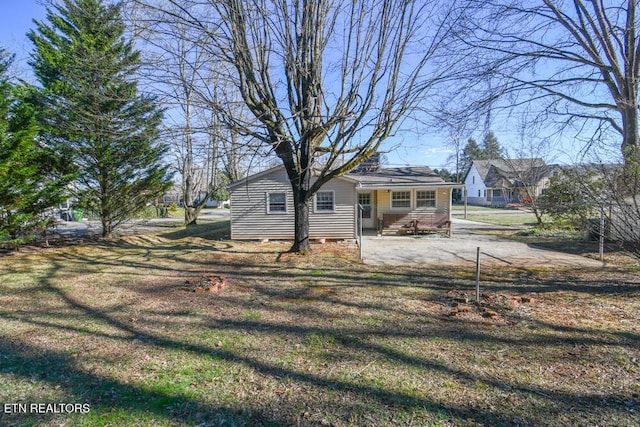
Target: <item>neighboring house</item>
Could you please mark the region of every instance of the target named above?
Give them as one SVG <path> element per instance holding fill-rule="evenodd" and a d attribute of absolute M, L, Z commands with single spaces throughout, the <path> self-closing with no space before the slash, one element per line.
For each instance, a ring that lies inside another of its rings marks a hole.
<path fill-rule="evenodd" d="M 182 187 L 176 183 L 172 188 L 165 193 L 162 198 L 157 200 L 157 203 L 165 205 L 175 204 L 180 207 L 184 207 Z M 205 203 L 204 208 L 219 208 L 229 206 L 229 200 L 216 200 L 208 199 Z M 202 190 L 197 192 L 195 200 L 195 203 L 199 203 L 199 201 L 207 195 L 206 191 Z"/>
<path fill-rule="evenodd" d="M 451 216 L 451 190 L 462 185 L 446 182 L 427 167 L 380 168 L 375 171 L 349 174 L 330 180 L 314 195 L 309 215 L 309 230 L 311 239 L 355 239 L 358 234 L 358 210 L 360 205 L 362 209 L 362 225 L 364 229 L 377 230 L 386 212 L 396 214 L 413 212 L 430 213 Z M 294 209 L 292 192 L 289 180 L 283 167 L 275 167 L 229 185 L 231 196 L 231 239 L 294 239 Z"/>
<path fill-rule="evenodd" d="M 182 195 L 182 188 L 178 184 L 174 184 L 162 197 L 162 198 L 156 201 L 157 204 L 161 204 L 166 205 L 175 204 L 179 206 L 181 205 Z"/>
<path fill-rule="evenodd" d="M 549 185 L 549 181 L 552 176 L 558 173 L 559 168 L 555 166 L 549 166 L 540 158 L 531 158 L 529 159 L 510 159 L 474 160 L 466 175 L 464 182 L 466 187 L 467 203 L 478 205 L 503 205 L 510 202 L 523 202 L 528 197 L 526 187 L 534 197 L 541 196 Z"/>
<path fill-rule="evenodd" d="M 228 208 L 229 204 L 229 200 L 219 200 L 207 199 L 204 206 L 206 208 L 221 208 L 227 206 Z M 196 196 L 194 203 L 198 203 L 207 195 L 207 191 L 199 191 Z"/>

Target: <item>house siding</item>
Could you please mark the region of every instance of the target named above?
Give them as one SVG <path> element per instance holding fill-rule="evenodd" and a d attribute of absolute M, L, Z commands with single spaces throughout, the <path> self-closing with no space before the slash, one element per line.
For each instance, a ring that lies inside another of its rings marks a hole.
<path fill-rule="evenodd" d="M 309 228 L 310 238 L 315 239 L 325 238 L 332 239 L 352 239 L 356 237 L 356 208 L 357 198 L 354 184 L 343 180 L 335 179 L 325 184 L 320 191 L 333 191 L 335 208 L 334 212 L 315 212 L 313 206 L 311 206 L 309 218 Z"/>
<path fill-rule="evenodd" d="M 231 238 L 240 240 L 245 239 L 282 239 L 289 240 L 294 238 L 294 207 L 291 186 L 283 169 L 277 169 L 257 179 L 247 181 L 236 186 L 231 189 Z M 315 212 L 313 200 L 310 201 L 309 224 L 310 239 L 326 238 L 331 239 L 352 239 L 356 237 L 355 222 L 355 215 L 356 197 L 353 183 L 346 181 L 335 179 L 324 185 L 320 191 L 334 191 L 334 212 Z M 287 213 L 267 213 L 267 193 L 277 193 L 282 192 L 286 193 Z"/>
<path fill-rule="evenodd" d="M 467 193 L 467 202 L 470 204 L 487 204 L 486 193 L 487 188 L 484 183 L 483 179 L 477 169 L 474 165 L 472 165 L 466 177 L 465 182 L 466 189 Z"/>
<path fill-rule="evenodd" d="M 231 189 L 231 210 L 230 214 L 231 224 L 231 239 L 271 239 L 292 238 L 294 225 L 293 206 L 293 198 L 290 185 L 283 169 L 277 169 L 267 175 L 255 180 L 247 181 Z M 267 207 L 266 194 L 281 192 L 286 193 L 287 212 L 279 214 L 267 214 Z"/>
<path fill-rule="evenodd" d="M 444 213 L 450 216 L 451 204 L 451 189 L 447 188 L 421 188 L 417 189 L 399 189 L 396 191 L 411 191 L 411 207 L 401 209 L 399 208 L 391 209 L 391 192 L 386 190 L 378 190 L 376 200 L 376 210 L 378 220 L 382 220 L 383 214 L 388 213 L 423 212 L 436 212 L 440 214 Z M 429 191 L 433 189 L 436 193 L 436 208 L 416 208 L 416 191 L 423 191 L 425 190 Z"/>

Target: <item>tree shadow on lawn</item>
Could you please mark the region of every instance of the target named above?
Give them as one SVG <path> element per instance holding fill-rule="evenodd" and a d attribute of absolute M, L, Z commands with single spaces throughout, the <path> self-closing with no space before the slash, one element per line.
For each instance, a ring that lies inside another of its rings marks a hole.
<path fill-rule="evenodd" d="M 0 374 L 20 378 L 24 381 L 34 383 L 42 382 L 63 390 L 64 397 L 52 402 L 44 402 L 38 398 L 20 402 L 2 402 L 6 403 L 62 403 L 81 404 L 88 403 L 90 411 L 87 415 L 73 415 L 74 424 L 86 425 L 87 417 L 92 425 L 102 424 L 117 425 L 119 418 L 117 413 L 122 412 L 139 417 L 141 422 L 155 424 L 154 419 L 159 419 L 176 424 L 190 423 L 197 424 L 208 422 L 220 425 L 277 425 L 288 422 L 284 419 L 272 418 L 260 413 L 253 408 L 231 407 L 211 407 L 181 394 L 173 394 L 133 385 L 87 372 L 77 368 L 73 355 L 66 354 L 0 338 L 0 352 L 2 359 Z M 51 413 L 18 413 L 8 414 L 0 412 L 0 424 L 8 426 L 32 425 L 68 424 L 60 420 L 69 420 L 69 416 L 57 416 Z M 170 408 L 181 408 L 181 411 L 175 411 Z"/>
<path fill-rule="evenodd" d="M 221 220 L 195 224 L 187 226 L 182 226 L 181 229 L 160 233 L 159 236 L 172 241 L 195 237 L 207 240 L 226 240 L 230 238 L 230 221 L 228 220 Z"/>
<path fill-rule="evenodd" d="M 3 366 L 0 371 L 4 375 L 10 375 L 33 381 L 43 381 L 61 387 L 66 393 L 65 401 L 91 404 L 92 413 L 112 413 L 116 408 L 180 423 L 209 423 L 222 420 L 221 425 L 299 425 L 300 420 L 287 411 L 281 418 L 266 416 L 254 407 L 244 407 L 240 402 L 236 408 L 207 406 L 185 396 L 158 392 L 150 389 L 96 376 L 78 369 L 72 356 L 5 339 L 0 339 L 0 352 L 3 356 Z M 128 335 L 114 338 L 119 341 L 138 340 L 154 348 L 180 350 L 213 360 L 223 360 L 248 367 L 263 375 L 276 379 L 287 379 L 335 392 L 355 393 L 367 399 L 374 399 L 391 410 L 395 407 L 430 411 L 443 417 L 503 424 L 509 422 L 499 415 L 479 408 L 459 408 L 376 387 L 326 378 L 269 364 L 239 353 L 162 337 L 143 331 L 76 300 L 60 289 L 51 287 L 63 301 L 87 319 L 114 327 Z M 24 414 L 14 420 L 4 414 L 6 424 L 24 422 Z M 350 413 L 349 403 L 345 402 L 346 408 L 341 408 L 343 413 Z M 31 421 L 42 422 L 41 416 L 34 416 Z M 235 329 L 243 330 L 244 326 L 240 323 Z M 182 409 L 170 411 L 169 407 Z M 302 330 L 304 334 L 314 332 Z"/>
<path fill-rule="evenodd" d="M 296 414 L 296 409 L 290 408 L 278 417 L 239 402 L 237 407 L 221 407 L 206 405 L 185 395 L 169 394 L 95 375 L 78 369 L 72 357 L 56 351 L 43 349 L 13 340 L 0 341 L 0 352 L 3 356 L 3 366 L 0 370 L 3 374 L 43 381 L 62 387 L 69 396 L 69 401 L 89 402 L 96 413 L 108 413 L 115 408 L 132 411 L 178 423 L 197 423 L 218 421 L 225 419 L 232 425 L 278 425 L 305 424 Z M 65 264 L 57 264 L 52 269 L 49 277 L 42 281 L 42 287 L 76 313 L 74 317 L 108 326 L 123 334 L 107 338 L 120 342 L 136 340 L 154 348 L 185 351 L 208 360 L 221 360 L 246 367 L 275 381 L 287 380 L 335 393 L 348 393 L 360 396 L 362 401 L 374 400 L 392 412 L 397 409 L 428 411 L 440 418 L 494 425 L 512 424 L 513 420 L 509 415 L 488 408 L 447 404 L 379 386 L 314 374 L 265 362 L 247 353 L 218 348 L 213 345 L 197 344 L 171 336 L 161 336 L 133 323 L 127 322 L 111 310 L 99 309 L 79 300 L 63 289 L 50 283 Z M 350 352 L 365 351 L 374 359 L 382 359 L 394 364 L 422 369 L 427 377 L 430 372 L 441 373 L 466 383 L 482 383 L 502 392 L 514 391 L 546 401 L 549 405 L 558 405 L 560 410 L 572 411 L 577 406 L 591 412 L 626 411 L 624 396 L 597 394 L 574 394 L 547 388 L 534 387 L 471 373 L 434 360 L 403 352 L 393 347 L 371 342 L 368 337 L 375 335 L 375 329 L 347 330 L 328 326 L 312 327 L 252 320 L 213 321 L 204 327 L 214 330 L 224 329 L 246 333 L 267 331 L 281 335 L 300 338 L 312 334 L 325 334 L 334 337 L 338 345 Z M 491 334 L 466 329 L 459 322 L 455 327 L 432 333 L 438 336 L 456 340 L 473 340 L 484 342 L 508 343 L 522 347 L 524 351 L 532 345 L 559 345 L 560 341 L 548 340 L 538 342 L 534 339 L 504 341 Z M 334 403 L 337 414 L 346 414 L 354 410 L 352 401 L 339 399 Z M 10 318 L 29 323 L 38 308 L 33 313 L 19 312 Z M 619 343 L 600 339 L 585 340 L 584 344 L 621 345 Z M 340 280 L 358 281 L 357 275 L 340 272 Z M 384 332 L 390 337 L 402 336 L 402 331 L 392 328 Z M 291 277 L 315 277 L 304 269 Z M 539 419 L 520 419 L 519 423 L 535 424 Z M 269 298 L 277 298 L 283 295 L 269 290 Z M 417 337 L 425 331 L 416 330 L 410 337 Z M 235 300 L 228 303 L 240 305 L 247 301 Z M 393 286 L 385 275 L 384 286 Z M 444 288 L 446 277 L 442 276 L 440 286 Z M 257 272 L 251 271 L 245 274 L 254 277 Z M 288 310 L 279 305 L 273 310 Z M 368 286 L 380 286 L 375 281 Z M 289 310 L 299 310 L 294 306 L 289 306 Z M 66 328 L 58 322 L 55 327 Z M 404 286 L 417 286 L 412 282 Z M 182 409 L 170 411 L 169 407 Z M 333 301 L 342 304 L 346 301 Z"/>
<path fill-rule="evenodd" d="M 144 420 L 159 419 L 181 424 L 261 425 L 303 425 L 307 423 L 292 415 L 289 407 L 280 418 L 264 413 L 255 407 L 245 407 L 240 401 L 236 407 L 223 407 L 207 405 L 184 395 L 167 393 L 98 376 L 77 368 L 74 356 L 23 344 L 0 339 L 0 352 L 3 356 L 3 365 L 0 372 L 32 382 L 44 382 L 64 390 L 64 402 L 89 403 L 94 422 L 105 416 L 107 421 L 118 423 L 118 412 L 123 411 Z M 212 361 L 220 359 L 247 366 L 265 376 L 308 384 L 328 391 L 361 395 L 364 400 L 374 399 L 392 411 L 400 408 L 426 410 L 444 419 L 495 425 L 511 425 L 513 420 L 487 409 L 455 407 L 376 387 L 326 378 L 265 363 L 244 355 L 138 333 L 147 344 L 154 347 L 178 349 L 202 356 L 210 355 Z M 560 401 L 572 405 L 577 402 L 594 410 L 615 410 L 615 403 L 621 397 L 597 395 L 577 395 L 521 386 L 455 370 L 437 362 L 417 358 L 384 346 L 374 345 L 338 334 L 340 344 L 350 348 L 357 348 L 392 361 L 425 369 L 425 376 L 430 371 L 444 372 L 459 380 L 470 383 L 481 382 L 500 390 L 540 396 L 556 403 Z M 23 425 L 27 420 L 37 423 L 60 422 L 51 415 L 19 415 L 11 416 L 4 414 L 0 419 L 6 425 Z M 350 403 L 340 400 L 335 402 L 335 410 L 342 414 L 351 412 Z M 233 327 L 238 330 L 252 330 L 249 324 L 239 323 Z M 307 335 L 315 331 L 301 328 L 296 333 Z M 520 418 L 520 422 L 527 424 L 533 421 Z M 84 423 L 80 415 L 77 422 Z"/>
<path fill-rule="evenodd" d="M 92 270 L 109 272 L 110 267 L 117 268 L 127 267 L 126 276 L 147 278 L 158 277 L 153 287 L 140 288 L 146 292 L 164 292 L 184 283 L 188 279 L 197 279 L 204 274 L 223 274 L 231 281 L 250 281 L 254 283 L 265 283 L 276 282 L 284 286 L 268 286 L 261 289 L 268 297 L 279 297 L 270 293 L 284 293 L 281 298 L 303 298 L 315 285 L 339 287 L 364 286 L 393 289 L 411 288 L 422 289 L 441 293 L 453 290 L 460 290 L 471 293 L 475 293 L 475 272 L 461 267 L 407 267 L 382 270 L 345 260 L 339 262 L 340 266 L 301 266 L 291 263 L 277 261 L 279 253 L 270 250 L 263 253 L 226 251 L 231 245 L 226 243 L 222 249 L 210 246 L 182 251 L 170 249 L 164 251 L 154 248 L 150 254 L 148 247 L 121 245 L 103 245 L 98 248 L 107 251 L 125 249 L 131 252 L 114 251 L 92 256 L 72 251 L 58 251 L 49 258 L 67 273 L 77 273 L 85 275 Z M 483 292 L 527 294 L 562 292 L 576 292 L 592 295 L 622 295 L 631 296 L 640 294 L 640 283 L 635 276 L 624 270 L 597 267 L 575 269 L 571 268 L 555 269 L 533 268 L 484 268 L 481 273 L 481 288 Z M 9 265 L 7 272 L 16 272 L 22 267 Z M 601 280 L 602 274 L 611 272 L 612 280 Z M 590 272 L 594 274 L 593 278 L 587 277 Z"/>
<path fill-rule="evenodd" d="M 588 280 L 584 280 L 578 277 L 568 281 L 566 275 L 558 279 L 552 278 L 541 280 L 536 277 L 541 268 L 512 267 L 495 267 L 483 268 L 483 283 L 493 291 L 542 292 L 569 291 L 600 294 L 633 293 L 640 292 L 640 281 L 627 280 L 623 282 Z M 253 257 L 274 255 L 268 264 L 262 264 L 265 277 L 269 276 L 276 266 L 280 266 L 278 273 L 291 277 L 294 276 L 282 271 L 281 255 L 288 250 L 289 245 L 285 243 L 262 249 L 259 243 L 225 241 L 217 242 L 212 246 L 205 243 L 188 243 L 176 246 L 169 244 L 154 244 L 152 248 L 132 242 L 118 242 L 119 247 L 152 251 L 172 250 L 181 251 L 193 251 L 198 250 L 215 253 Z M 376 267 L 363 267 L 354 259 L 343 260 L 368 273 L 364 278 L 382 285 L 384 281 L 373 277 L 377 274 L 393 279 L 389 286 L 398 286 L 398 283 L 416 283 L 428 281 L 431 288 L 444 284 L 446 289 L 461 281 L 451 278 L 460 276 L 460 272 L 476 273 L 471 268 L 457 267 L 448 268 L 412 266 L 380 270 Z M 588 271 L 599 272 L 611 271 L 611 267 L 599 267 L 574 269 L 563 266 L 562 270 L 567 272 L 570 279 L 573 271 L 582 272 Z M 342 280 L 343 266 L 338 268 L 324 267 L 327 277 L 332 277 L 334 281 Z M 164 238 L 180 240 L 190 236 L 183 231 L 168 233 L 159 235 Z M 246 265 L 247 261 L 235 261 L 225 257 L 223 262 L 231 266 Z M 216 259 L 208 258 L 206 265 L 216 266 L 220 264 Z M 553 251 L 557 249 L 535 243 L 533 246 Z M 202 224 L 202 229 L 205 234 L 211 224 Z M 213 224 L 220 227 L 229 221 L 222 221 Z M 316 254 L 324 252 L 320 245 Z M 470 280 L 459 284 L 469 286 Z M 314 271 L 318 269 L 311 267 L 307 271 Z M 302 272 L 306 269 L 298 267 Z M 553 272 L 553 266 L 548 268 Z M 447 274 L 450 270 L 454 274 Z M 485 271 L 489 272 L 488 277 Z"/>

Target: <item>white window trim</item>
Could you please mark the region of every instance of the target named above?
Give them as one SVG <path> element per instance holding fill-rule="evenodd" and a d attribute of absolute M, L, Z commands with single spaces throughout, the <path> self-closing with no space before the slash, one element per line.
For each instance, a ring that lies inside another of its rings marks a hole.
<path fill-rule="evenodd" d="M 314 213 L 320 213 L 318 214 L 327 213 L 335 213 L 336 211 L 336 204 L 335 191 L 333 190 L 320 190 L 314 194 L 314 201 L 313 199 L 314 204 L 313 207 Z M 317 205 L 317 194 L 320 193 L 331 193 L 332 195 L 333 208 L 330 210 L 326 209 L 318 210 Z"/>
<path fill-rule="evenodd" d="M 415 190 L 415 194 L 414 201 L 415 209 L 431 210 L 435 210 L 437 209 L 438 201 L 438 194 L 437 190 L 425 190 L 421 189 L 419 190 Z M 420 199 L 423 200 L 433 200 L 435 205 L 431 206 L 418 206 L 418 197 L 417 193 L 422 191 L 423 192 L 433 192 L 435 198 L 431 199 Z"/>
<path fill-rule="evenodd" d="M 412 210 L 413 208 L 413 192 L 410 190 L 391 190 L 389 194 L 390 200 L 390 209 L 393 210 L 398 211 L 407 210 Z M 405 192 L 409 193 L 409 206 L 405 207 L 394 207 L 393 204 L 394 200 L 393 199 L 393 193 L 398 193 L 401 192 Z"/>
<path fill-rule="evenodd" d="M 287 214 L 289 211 L 288 206 L 288 202 L 287 193 L 283 191 L 274 191 L 272 192 L 266 192 L 266 213 L 272 215 L 278 215 Z M 285 210 L 283 211 L 271 211 L 270 206 L 270 195 L 272 194 L 284 194 L 285 198 Z"/>

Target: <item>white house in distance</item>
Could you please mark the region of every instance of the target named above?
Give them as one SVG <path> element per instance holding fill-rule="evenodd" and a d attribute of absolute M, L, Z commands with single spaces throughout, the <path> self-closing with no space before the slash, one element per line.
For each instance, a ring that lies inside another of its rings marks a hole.
<path fill-rule="evenodd" d="M 540 158 L 530 158 L 528 159 L 509 159 L 477 160 L 473 162 L 466 175 L 464 181 L 467 193 L 467 203 L 477 205 L 503 205 L 510 202 L 524 202 L 527 196 L 523 190 L 525 186 L 529 187 L 535 197 L 540 196 L 548 186 L 550 177 L 557 173 L 558 168 L 554 166 L 549 166 Z"/>
<path fill-rule="evenodd" d="M 397 229 L 406 225 L 409 231 L 409 223 L 419 218 L 423 221 L 429 218 L 437 218 L 451 221 L 451 193 L 453 188 L 460 188 L 461 184 L 446 182 L 427 167 L 379 168 L 374 171 L 350 173 L 327 182 L 314 197 L 309 216 L 310 239 L 355 239 L 358 234 L 358 211 L 362 209 L 362 228 L 380 231 L 384 228 Z M 284 167 L 279 166 L 253 175 L 229 185 L 231 196 L 231 239 L 261 240 L 266 239 L 289 240 L 294 238 L 294 211 L 292 190 Z M 395 222 L 399 227 L 392 227 Z"/>

